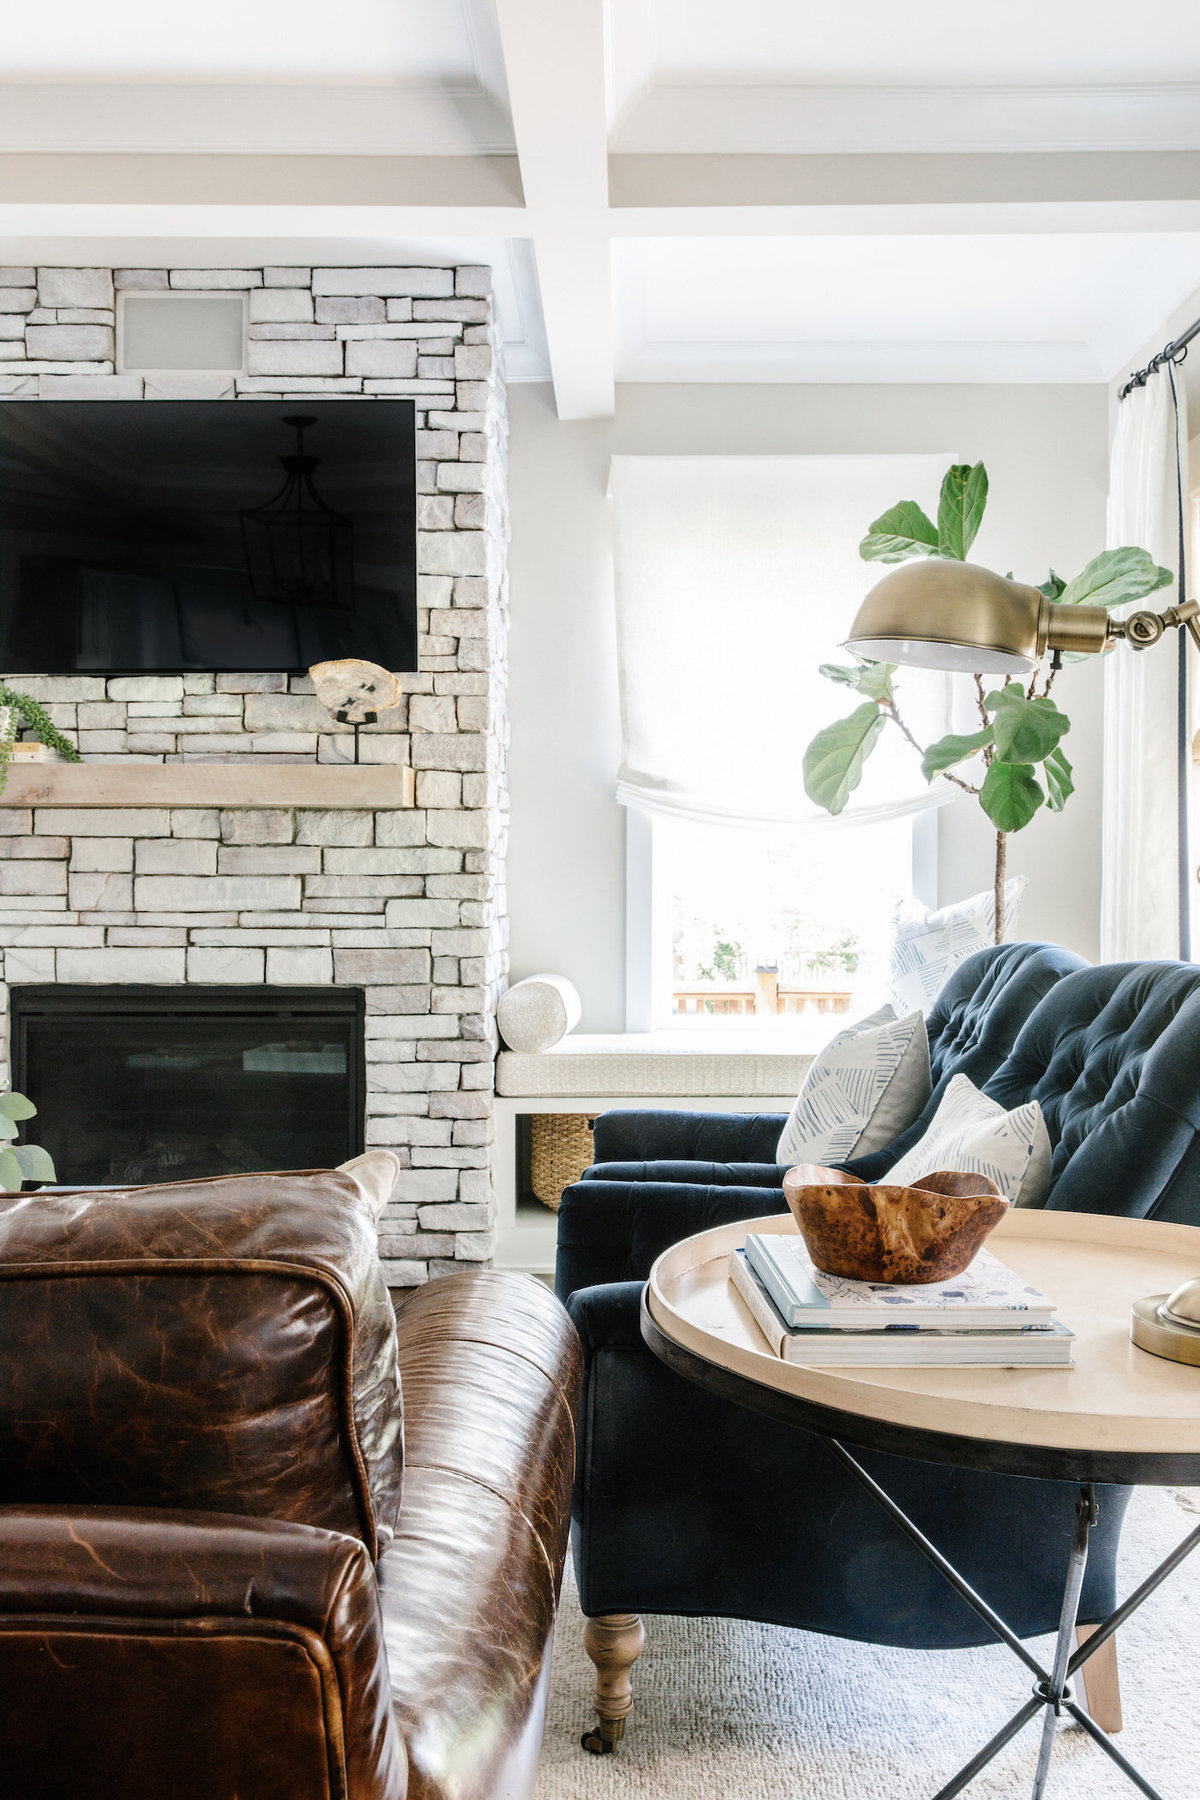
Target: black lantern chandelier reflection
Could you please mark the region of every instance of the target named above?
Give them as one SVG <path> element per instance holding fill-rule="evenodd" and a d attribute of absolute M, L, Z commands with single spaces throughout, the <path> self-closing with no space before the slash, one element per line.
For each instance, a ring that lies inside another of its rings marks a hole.
<path fill-rule="evenodd" d="M 259 507 L 240 509 L 239 516 L 247 570 L 255 599 L 292 605 L 335 607 L 351 611 L 355 605 L 353 522 L 322 499 L 314 484 L 314 473 L 322 459 L 305 452 L 304 432 L 319 421 L 311 415 L 291 415 L 281 421 L 296 432 L 296 452 L 278 458 L 287 476 L 283 485 L 271 499 Z"/>

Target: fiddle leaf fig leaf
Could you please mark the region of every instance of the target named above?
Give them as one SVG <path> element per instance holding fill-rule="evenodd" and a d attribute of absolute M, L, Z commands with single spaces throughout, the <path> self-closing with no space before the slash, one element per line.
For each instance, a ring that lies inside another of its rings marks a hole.
<path fill-rule="evenodd" d="M 37 1108 L 23 1095 L 11 1090 L 0 1094 L 0 1113 L 11 1120 L 21 1121 L 36 1116 Z"/>
<path fill-rule="evenodd" d="M 1103 552 L 1092 560 L 1081 573 L 1065 586 L 1058 598 L 1062 604 L 1085 604 L 1113 607 L 1141 599 L 1175 579 L 1171 570 L 1156 565 L 1146 550 L 1133 546 L 1126 546 Z"/>
<path fill-rule="evenodd" d="M 1044 760 L 1044 771 L 1047 788 L 1047 807 L 1052 812 L 1060 812 L 1074 790 L 1072 767 L 1061 748 L 1056 748 Z"/>
<path fill-rule="evenodd" d="M 1008 762 L 996 759 L 988 770 L 980 792 L 980 804 L 997 830 L 1006 833 L 1019 831 L 1027 825 L 1045 800 L 1043 790 L 1035 777 L 1033 765 L 1028 763 Z"/>
<path fill-rule="evenodd" d="M 897 666 L 873 661 L 866 661 L 852 666 L 825 663 L 819 666 L 819 672 L 828 679 L 851 688 L 874 700 L 891 702 L 893 698 L 892 678 Z"/>
<path fill-rule="evenodd" d="M 917 556 L 937 555 L 939 547 L 938 529 L 916 502 L 902 501 L 872 522 L 859 547 L 861 559 L 894 564 Z"/>
<path fill-rule="evenodd" d="M 864 762 L 874 748 L 885 722 L 884 716 L 873 701 L 867 701 L 847 718 L 825 727 L 814 736 L 803 757 L 803 776 L 805 791 L 810 799 L 833 815 L 841 813 L 851 792 L 860 784 Z"/>
<path fill-rule="evenodd" d="M 975 733 L 966 735 L 948 735 L 925 749 L 922 761 L 922 771 L 927 781 L 932 781 L 936 775 L 977 753 L 993 742 L 993 728 L 988 726 Z"/>
<path fill-rule="evenodd" d="M 941 557 L 964 560 L 979 530 L 987 500 L 988 480 L 984 464 L 980 462 L 974 465 L 951 465 L 944 477 L 939 498 L 938 519 L 938 553 Z"/>
<path fill-rule="evenodd" d="M 1070 728 L 1070 721 L 1048 697 L 1029 698 L 1020 683 L 1015 682 L 987 694 L 984 705 L 994 714 L 993 729 L 998 759 L 1014 763 L 1039 762 L 1050 754 Z"/>
<path fill-rule="evenodd" d="M 11 1192 L 20 1190 L 23 1177 L 20 1165 L 13 1150 L 6 1147 L 0 1154 L 0 1189 Z"/>
<path fill-rule="evenodd" d="M 24 1180 L 55 1181 L 56 1175 L 53 1160 L 44 1148 L 34 1145 L 15 1145 L 6 1154 L 14 1156 Z"/>

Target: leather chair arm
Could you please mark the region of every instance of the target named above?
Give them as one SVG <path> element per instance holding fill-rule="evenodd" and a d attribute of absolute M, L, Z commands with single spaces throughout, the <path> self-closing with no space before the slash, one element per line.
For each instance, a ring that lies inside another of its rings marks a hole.
<path fill-rule="evenodd" d="M 529 1800 L 535 1785 L 555 1610 L 567 1544 L 582 1360 L 577 1336 L 565 1312 L 542 1283 L 530 1278 L 487 1270 L 436 1279 L 414 1290 L 398 1307 L 397 1334 L 405 1403 L 405 1473 L 397 1537 L 378 1566 L 395 1709 L 409 1750 L 410 1800 Z"/>
<path fill-rule="evenodd" d="M 786 1115 L 762 1113 L 734 1114 L 647 1109 L 607 1111 L 599 1116 L 594 1125 L 595 1163 L 653 1160 L 739 1162 L 774 1165 L 777 1142 L 786 1122 Z"/>
<path fill-rule="evenodd" d="M 357 1539 L 315 1527 L 239 1516 L 150 1508 L 0 1506 L 0 1688 L 6 1693 L 0 1755 L 14 1791 L 32 1796 L 71 1791 L 97 1793 L 95 1771 L 119 1771 L 124 1793 L 171 1793 L 173 1800 L 209 1800 L 216 1793 L 238 1793 L 240 1800 L 266 1800 L 285 1791 L 301 1800 L 320 1794 L 357 1800 L 404 1800 L 408 1775 L 404 1747 L 393 1717 L 375 1573 L 369 1553 Z"/>
<path fill-rule="evenodd" d="M 656 1257 L 670 1245 L 709 1227 L 784 1211 L 782 1188 L 641 1182 L 587 1181 L 565 1189 L 559 1211 L 556 1291 L 563 1300 L 580 1288 L 645 1279 Z"/>

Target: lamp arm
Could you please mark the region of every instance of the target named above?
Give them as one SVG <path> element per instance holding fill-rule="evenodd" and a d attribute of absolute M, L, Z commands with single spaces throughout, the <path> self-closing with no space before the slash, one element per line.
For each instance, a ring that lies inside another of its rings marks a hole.
<path fill-rule="evenodd" d="M 1133 650 L 1144 650 L 1157 643 L 1169 628 L 1185 628 L 1196 647 L 1200 650 L 1200 602 L 1189 600 L 1160 612 L 1145 610 L 1133 613 L 1125 621 L 1109 620 L 1108 636 L 1110 640 L 1123 639 Z"/>

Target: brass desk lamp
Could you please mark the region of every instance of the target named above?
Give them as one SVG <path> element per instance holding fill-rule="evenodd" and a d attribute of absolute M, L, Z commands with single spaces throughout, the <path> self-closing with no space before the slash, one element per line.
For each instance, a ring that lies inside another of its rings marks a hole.
<path fill-rule="evenodd" d="M 859 608 L 845 646 L 862 659 L 953 671 L 1028 675 L 1049 651 L 1057 659 L 1063 652 L 1104 653 L 1121 640 L 1139 651 L 1157 643 L 1169 628 L 1184 628 L 1200 649 L 1200 603 L 1190 600 L 1160 612 L 1138 610 L 1123 621 L 1113 619 L 1103 607 L 1055 603 L 1035 589 L 969 563 L 932 559 L 899 566 L 870 590 Z M 1180 1362 L 1200 1365 L 1200 1280 L 1197 1276 L 1168 1295 L 1153 1295 L 1134 1303 L 1131 1321 L 1132 1342 L 1148 1352 Z"/>

